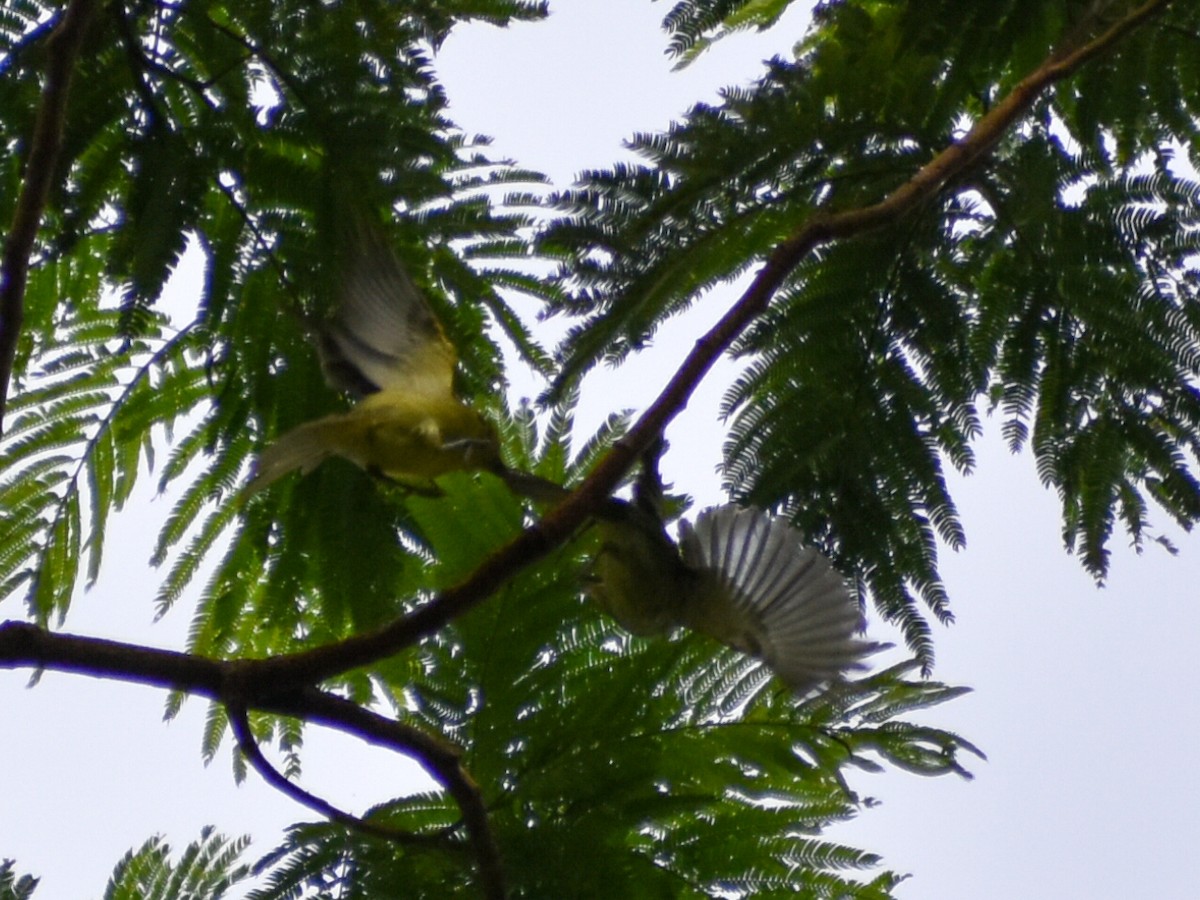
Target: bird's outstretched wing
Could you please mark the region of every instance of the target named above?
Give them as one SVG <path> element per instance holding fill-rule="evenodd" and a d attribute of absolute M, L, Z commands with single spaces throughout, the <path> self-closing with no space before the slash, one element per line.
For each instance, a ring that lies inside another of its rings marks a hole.
<path fill-rule="evenodd" d="M 456 354 L 432 310 L 378 230 L 361 223 L 347 228 L 337 246 L 343 262 L 337 307 L 331 319 L 317 330 L 317 347 L 328 382 L 359 399 L 351 410 L 302 424 L 280 437 L 259 456 L 254 477 L 242 494 L 247 497 L 294 470 L 307 473 L 331 456 L 341 456 L 365 469 L 415 487 L 432 488 L 432 479 L 447 472 L 465 469 L 497 469 L 500 465 L 498 437 L 492 424 L 456 396 L 453 385 Z"/>
<path fill-rule="evenodd" d="M 863 666 L 863 658 L 883 647 L 856 637 L 863 624 L 858 601 L 846 580 L 817 549 L 805 546 L 795 528 L 763 511 L 730 504 L 701 511 L 693 526 L 681 521 L 679 547 L 672 543 L 650 504 L 632 504 L 614 500 L 596 519 L 602 542 L 593 568 L 589 594 L 626 629 L 638 635 L 662 634 L 679 625 L 704 633 L 737 650 L 759 658 L 790 687 L 802 695 L 822 683 L 835 681 Z"/>
<path fill-rule="evenodd" d="M 344 267 L 336 310 L 331 320 L 319 330 L 317 344 L 326 378 L 334 386 L 358 398 L 381 391 L 395 390 L 417 395 L 452 398 L 456 354 L 428 303 L 383 238 L 365 225 L 358 225 L 343 249 Z"/>
<path fill-rule="evenodd" d="M 758 657 L 787 684 L 801 694 L 822 682 L 834 681 L 853 669 L 863 669 L 862 658 L 883 647 L 856 637 L 863 625 L 859 604 L 847 581 L 817 549 L 804 546 L 798 532 L 783 520 L 756 509 L 741 508 L 731 504 L 703 511 L 693 526 L 680 522 L 683 562 L 698 575 L 695 595 L 684 608 L 684 624 L 706 633 L 739 650 Z"/>

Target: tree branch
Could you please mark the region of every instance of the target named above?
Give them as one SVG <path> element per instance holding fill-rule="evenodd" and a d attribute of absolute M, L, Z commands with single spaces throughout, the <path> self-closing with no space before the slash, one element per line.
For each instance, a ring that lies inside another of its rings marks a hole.
<path fill-rule="evenodd" d="M 266 758 L 252 732 L 246 707 L 240 704 L 230 703 L 227 707 L 231 729 L 241 753 L 266 782 L 302 805 L 329 819 L 360 833 L 406 845 L 414 845 L 453 850 L 459 847 L 444 840 L 454 829 L 444 829 L 436 833 L 422 834 L 378 824 L 346 812 L 297 785 L 280 772 Z"/>
<path fill-rule="evenodd" d="M 480 788 L 463 766 L 459 749 L 425 733 L 362 707 L 350 700 L 335 696 L 310 687 L 294 693 L 296 706 L 289 708 L 286 699 L 276 700 L 269 706 L 259 706 L 268 711 L 300 717 L 311 723 L 322 724 L 350 733 L 363 740 L 414 756 L 454 799 L 462 812 L 464 824 L 474 853 L 484 894 L 491 900 L 503 900 L 506 893 L 504 875 L 498 846 L 493 835 Z M 244 664 L 247 672 L 257 680 L 257 660 Z"/>
<path fill-rule="evenodd" d="M 306 96 L 306 92 L 302 82 L 294 77 L 285 66 L 280 64 L 273 55 L 262 44 L 224 24 L 217 21 L 207 15 L 200 15 L 199 20 L 241 46 L 250 56 L 262 62 L 266 69 L 304 105 L 315 111 L 315 107 Z M 182 9 L 185 14 L 190 10 L 185 4 Z"/>
<path fill-rule="evenodd" d="M 9 383 L 12 375 L 20 332 L 24 319 L 24 303 L 31 255 L 47 201 L 62 142 L 71 77 L 87 25 L 93 13 L 96 0 L 71 0 L 61 20 L 47 38 L 49 60 L 41 102 L 36 115 L 22 186 L 0 263 L 0 434 L 2 430 Z"/>
<path fill-rule="evenodd" d="M 0 622 L 0 668 L 33 667 L 120 680 L 204 696 L 228 706 L 233 721 L 237 710 L 254 709 L 299 718 L 309 723 L 337 729 L 366 742 L 397 751 L 413 758 L 451 795 L 460 808 L 484 894 L 490 900 L 502 900 L 506 891 L 499 853 L 479 788 L 461 763 L 461 749 L 447 741 L 359 706 L 356 702 L 307 686 L 276 691 L 256 676 L 261 660 L 216 660 L 191 654 L 95 638 L 56 634 L 26 622 Z"/>
<path fill-rule="evenodd" d="M 484 599 L 519 572 L 559 546 L 600 509 L 640 455 L 675 418 L 714 363 L 752 321 L 763 313 L 786 278 L 811 251 L 834 240 L 851 238 L 891 224 L 934 197 L 943 186 L 978 162 L 1029 109 L 1043 92 L 1113 46 L 1147 20 L 1165 9 L 1172 0 L 1149 0 L 1093 40 L 1069 52 L 1057 50 L 975 123 L 965 137 L 949 146 L 877 204 L 835 212 L 818 212 L 774 249 L 744 294 L 694 347 L 665 388 L 637 422 L 563 503 L 488 558 L 466 579 L 448 589 L 425 606 L 374 631 L 331 644 L 258 662 L 260 677 L 275 685 L 314 683 L 393 654 L 431 634 Z"/>

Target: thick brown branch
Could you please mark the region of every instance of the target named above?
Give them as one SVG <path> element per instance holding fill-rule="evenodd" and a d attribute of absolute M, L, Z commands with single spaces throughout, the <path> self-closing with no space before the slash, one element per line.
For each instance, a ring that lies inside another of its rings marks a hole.
<path fill-rule="evenodd" d="M 48 38 L 49 61 L 40 105 L 36 117 L 25 167 L 23 184 L 0 262 L 0 434 L 2 430 L 9 383 L 12 375 L 20 332 L 24 319 L 24 305 L 30 258 L 49 194 L 62 142 L 71 77 L 87 25 L 93 13 L 96 0 L 72 0 L 62 18 Z"/>
<path fill-rule="evenodd" d="M 485 896 L 497 900 L 505 895 L 504 881 L 499 852 L 478 786 L 462 766 L 460 749 L 437 737 L 359 706 L 354 702 L 311 687 L 275 691 L 255 675 L 261 661 L 221 661 L 189 654 L 94 638 L 57 634 L 24 622 L 0 622 L 0 669 L 30 668 L 55 670 L 132 682 L 204 696 L 227 705 L 231 710 L 254 709 L 299 718 L 309 723 L 337 729 L 365 741 L 411 756 L 451 795 L 460 808 Z"/>
<path fill-rule="evenodd" d="M 675 418 L 714 363 L 748 325 L 766 310 L 771 298 L 806 255 L 831 240 L 850 238 L 893 223 L 936 195 L 939 190 L 989 152 L 1012 125 L 1022 118 L 1047 88 L 1077 71 L 1083 64 L 1113 47 L 1120 39 L 1167 6 L 1171 0 L 1150 0 L 1092 41 L 1069 53 L 1056 51 L 975 124 L 966 136 L 948 147 L 880 202 L 866 207 L 814 215 L 771 254 L 748 289 L 713 328 L 699 340 L 665 388 L 629 432 L 560 506 L 482 563 L 467 579 L 447 590 L 428 605 L 373 632 L 306 651 L 262 661 L 260 676 L 274 684 L 314 683 L 393 654 L 431 634 L 490 595 L 506 581 L 559 546 L 599 510 L 639 456 Z"/>
<path fill-rule="evenodd" d="M 54 670 L 143 684 L 168 689 L 176 689 L 212 698 L 220 696 L 230 664 L 194 655 L 101 639 L 52 633 L 32 624 L 11 621 L 0 623 L 0 669 L 30 668 Z"/>

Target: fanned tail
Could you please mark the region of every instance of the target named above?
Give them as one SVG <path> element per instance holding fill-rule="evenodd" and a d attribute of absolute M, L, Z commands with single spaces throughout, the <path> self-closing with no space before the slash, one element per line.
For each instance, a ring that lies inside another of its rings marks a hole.
<path fill-rule="evenodd" d="M 725 633 L 715 635 L 738 649 L 757 656 L 792 688 L 802 693 L 819 683 L 836 680 L 849 671 L 864 668 L 863 658 L 883 646 L 856 638 L 864 623 L 858 602 L 846 580 L 817 549 L 803 546 L 799 533 L 783 520 L 775 519 L 763 511 L 727 505 L 703 511 L 692 526 L 682 526 L 681 543 L 686 564 L 711 575 L 719 582 L 706 601 L 729 606 L 720 616 L 726 622 Z"/>
<path fill-rule="evenodd" d="M 243 489 L 243 498 L 248 498 L 294 470 L 306 474 L 338 451 L 335 440 L 343 416 L 330 416 L 300 425 L 279 438 L 258 457 L 252 480 Z"/>

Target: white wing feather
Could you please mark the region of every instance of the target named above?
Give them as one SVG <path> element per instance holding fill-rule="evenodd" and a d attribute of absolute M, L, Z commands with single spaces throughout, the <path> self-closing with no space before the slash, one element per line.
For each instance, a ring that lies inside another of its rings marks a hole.
<path fill-rule="evenodd" d="M 727 505 L 703 511 L 693 526 L 681 525 L 681 543 L 684 561 L 692 568 L 716 577 L 717 585 L 703 602 L 728 606 L 704 613 L 724 620 L 718 637 L 737 648 L 759 657 L 790 686 L 802 692 L 821 682 L 834 680 L 851 670 L 863 668 L 862 658 L 881 646 L 855 637 L 864 624 L 857 599 L 846 580 L 818 550 L 803 545 L 799 533 L 783 520 L 775 519 L 763 511 Z"/>

